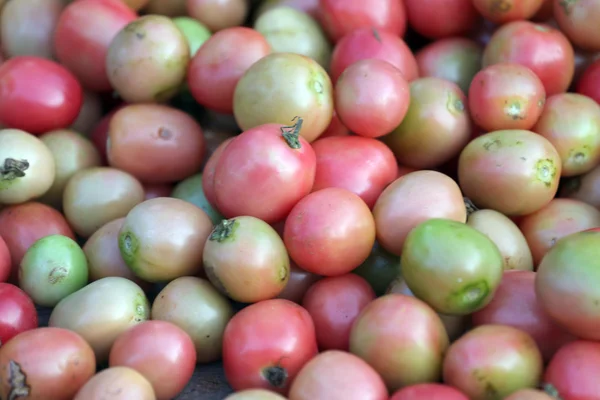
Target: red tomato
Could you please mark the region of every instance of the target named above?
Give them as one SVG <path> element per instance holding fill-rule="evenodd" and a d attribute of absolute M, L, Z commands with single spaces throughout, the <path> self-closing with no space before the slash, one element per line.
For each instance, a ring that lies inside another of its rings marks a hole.
<path fill-rule="evenodd" d="M 474 7 L 471 0 L 403 0 L 406 6 L 408 22 L 411 27 L 417 32 L 425 37 L 434 39 L 453 36 L 459 36 L 468 32 L 474 28 L 481 18 Z"/>
<path fill-rule="evenodd" d="M 204 167 L 202 174 L 202 189 L 207 200 L 213 207 L 216 207 L 216 198 L 214 192 L 214 178 L 217 165 L 224 150 L 234 138 L 229 138 L 220 144 L 210 156 L 207 161 Z"/>
<path fill-rule="evenodd" d="M 407 44 L 398 36 L 388 32 L 371 28 L 362 28 L 350 32 L 337 42 L 332 54 L 330 69 L 330 76 L 334 84 L 343 71 L 352 64 L 360 60 L 375 58 L 389 62 L 403 73 L 406 80 L 411 81 L 417 78 L 419 75 L 418 67 L 415 58 Z"/>
<path fill-rule="evenodd" d="M 406 13 L 404 5 L 402 1 L 394 0 L 371 0 L 367 2 L 363 0 L 319 0 L 319 16 L 321 24 L 332 40 L 336 42 L 345 35 L 357 29 L 364 28 L 373 28 L 383 30 L 400 37 L 404 36 L 406 28 Z"/>
<path fill-rule="evenodd" d="M 310 314 L 314 322 L 319 348 L 323 350 L 338 349 L 348 351 L 350 331 L 356 318 L 365 306 L 375 299 L 375 293 L 367 281 L 356 274 L 347 274 L 342 276 L 324 278 L 313 284 L 305 294 L 302 304 Z"/>
<path fill-rule="evenodd" d="M 38 318 L 35 306 L 31 298 L 23 291 L 16 286 L 6 283 L 0 283 L 0 347 L 6 344 L 12 338 L 22 332 L 33 329 L 38 328 Z"/>
<path fill-rule="evenodd" d="M 515 21 L 502 26 L 495 31 L 485 49 L 483 56 L 483 66 L 486 67 L 493 64 L 504 63 L 517 63 L 530 68 L 541 80 L 545 88 L 547 96 L 566 91 L 574 77 L 574 49 L 564 34 L 548 25 L 534 23 L 527 21 Z"/>
<path fill-rule="evenodd" d="M 253 304 L 241 310 L 227 324 L 223 338 L 223 365 L 227 380 L 235 391 L 253 388 L 264 388 L 284 394 L 288 392 L 290 385 L 304 365 L 317 354 L 317 344 L 314 325 L 310 314 L 302 307 L 290 301 L 282 299 L 272 299 Z"/>
<path fill-rule="evenodd" d="M 45 327 L 22 332 L 0 348 L 0 399 L 38 399 L 71 400 L 83 385 L 94 375 L 96 368 L 96 362 L 93 350 L 87 342 L 75 332 L 65 329 L 50 327 Z"/>
<path fill-rule="evenodd" d="M 436 383 L 424 383 L 420 384 L 412 385 L 399 390 L 392 395 L 389 400 L 465 400 L 469 400 L 468 397 L 453 387 Z"/>
<path fill-rule="evenodd" d="M 531 129 L 538 120 L 543 110 L 546 98 L 545 90 L 542 82 L 532 70 L 522 65 L 511 63 L 501 63 L 488 66 L 476 74 L 471 83 L 468 94 L 469 108 L 474 122 L 485 131 L 491 131 L 507 129 Z"/>
<path fill-rule="evenodd" d="M 121 104 L 121 105 L 113 109 L 107 114 L 99 121 L 98 121 L 90 135 L 90 139 L 93 143 L 100 154 L 102 161 L 103 165 L 107 165 L 107 142 L 109 131 L 110 122 L 113 115 L 122 108 L 126 106 L 126 104 Z"/>
<path fill-rule="evenodd" d="M 4 240 L 10 252 L 12 264 L 11 278 L 15 283 L 17 279 L 18 267 L 27 250 L 34 242 L 43 237 L 55 234 L 59 234 L 75 240 L 74 234 L 63 215 L 55 209 L 43 204 L 35 202 L 29 202 L 23 204 L 6 207 L 0 211 L 0 235 Z"/>
<path fill-rule="evenodd" d="M 316 167 L 316 156 L 311 146 L 303 137 L 299 136 L 302 126 L 302 120 L 300 117 L 293 126 L 287 127 L 277 124 L 261 125 L 246 131 L 236 137 L 225 147 L 218 160 L 214 174 L 214 191 L 216 206 L 225 217 L 230 218 L 243 215 L 256 217 L 268 223 L 273 223 L 284 219 L 298 201 L 308 194 L 313 186 Z"/>
<path fill-rule="evenodd" d="M 541 7 L 544 0 L 487 0 L 473 0 L 473 4 L 477 10 L 482 15 L 488 20 L 497 24 L 502 24 L 513 21 L 529 19 L 535 15 Z"/>
<path fill-rule="evenodd" d="M 600 51 L 600 36 L 597 29 L 600 25 L 600 2 L 594 0 L 582 1 L 574 1 L 554 0 L 554 17 L 560 29 L 570 40 L 577 47 L 587 51 Z"/>
<path fill-rule="evenodd" d="M 111 87 L 106 70 L 106 57 L 109 45 L 112 40 L 123 27 L 137 18 L 137 14 L 133 11 L 121 0 L 78 0 L 68 5 L 62 13 L 57 25 L 54 36 L 54 43 L 56 55 L 59 61 L 75 74 L 86 88 L 96 91 L 110 91 Z"/>
<path fill-rule="evenodd" d="M 599 58 L 587 67 L 584 71 L 577 83 L 576 91 L 580 94 L 585 95 L 595 100 L 600 105 L 600 58 Z"/>
<path fill-rule="evenodd" d="M 271 47 L 263 35 L 253 29 L 239 26 L 225 29 L 217 32 L 204 42 L 190 63 L 188 71 L 187 80 L 191 94 L 197 102 L 206 107 L 224 113 L 233 113 L 233 95 L 237 82 L 249 67 L 257 61 L 271 52 Z"/>
<path fill-rule="evenodd" d="M 544 310 L 536 297 L 535 288 L 535 271 L 506 271 L 500 284 L 491 302 L 481 310 L 476 312 L 472 316 L 472 321 L 475 326 L 491 324 L 495 324 L 512 326 L 529 334 L 536 342 L 545 360 L 549 360 L 561 346 L 575 339 L 575 337 L 569 334 L 552 320 Z"/>
<path fill-rule="evenodd" d="M 359 60 L 347 68 L 340 76 L 335 87 L 335 108 L 342 123 L 350 129 L 355 134 L 366 137 L 380 137 L 389 133 L 401 123 L 405 116 L 410 102 L 409 86 L 401 71 L 386 61 L 375 59 Z"/>
<path fill-rule="evenodd" d="M 380 141 L 373 139 L 354 136 L 343 136 L 339 137 L 321 138 L 312 144 L 316 155 L 317 163 L 315 179 L 312 191 L 316 191 L 326 188 L 333 187 L 344 188 L 358 195 L 372 209 L 378 197 L 389 184 L 396 179 L 398 172 L 398 167 L 392 151 Z"/>
<path fill-rule="evenodd" d="M 349 353 L 335 350 L 331 350 L 321 353 L 308 362 L 298 375 L 291 388 L 288 400 L 314 400 L 318 399 L 339 400 L 388 400 L 388 394 L 384 383 L 376 371 L 360 358 Z"/>
<path fill-rule="evenodd" d="M 184 388 L 193 375 L 196 363 L 196 353 L 193 341 L 187 333 L 177 326 L 169 322 L 157 320 L 152 320 L 135 325 L 119 336 L 111 348 L 109 359 L 109 367 L 124 366 L 134 369 L 142 374 L 152 385 L 158 400 L 169 400 L 175 398 Z"/>
<path fill-rule="evenodd" d="M 375 222 L 370 210 L 361 198 L 348 190 L 340 188 L 327 188 L 312 193 L 302 199 L 294 206 L 285 222 L 284 235 L 284 241 L 290 257 L 301 268 L 319 275 L 328 276 L 336 276 L 350 272 L 367 259 L 375 242 Z"/>
<path fill-rule="evenodd" d="M 18 56 L 10 59 L 0 66 L 0 123 L 12 128 L 21 129 L 33 134 L 41 134 L 49 131 L 68 127 L 75 121 L 83 103 L 83 90 L 76 78 L 65 68 L 59 64 L 43 58 L 30 56 Z"/>
<path fill-rule="evenodd" d="M 9 278 L 11 274 L 11 256 L 8 248 L 4 239 L 0 235 L 0 282 L 6 282 Z"/>
<path fill-rule="evenodd" d="M 600 371 L 600 343 L 588 341 L 575 341 L 564 346 L 556 353 L 548 365 L 545 372 L 544 381 L 554 386 L 558 392 L 561 399 L 568 400 L 596 400 L 600 391 L 600 382 L 597 371 Z"/>

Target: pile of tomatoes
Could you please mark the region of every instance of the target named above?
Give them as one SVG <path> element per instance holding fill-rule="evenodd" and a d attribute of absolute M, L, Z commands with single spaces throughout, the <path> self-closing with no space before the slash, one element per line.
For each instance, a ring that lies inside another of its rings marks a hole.
<path fill-rule="evenodd" d="M 583 0 L 0 0 L 0 400 L 165 400 L 178 398 L 196 371 L 221 360 L 231 400 L 600 400 L 600 27 L 600 1 Z"/>

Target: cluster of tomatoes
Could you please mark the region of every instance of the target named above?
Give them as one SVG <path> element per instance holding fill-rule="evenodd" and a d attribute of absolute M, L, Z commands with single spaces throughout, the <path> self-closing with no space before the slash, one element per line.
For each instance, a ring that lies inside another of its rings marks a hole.
<path fill-rule="evenodd" d="M 191 398 L 241 400 L 600 400 L 600 1 L 581 0 L 0 0 L 0 399 L 79 400 L 161 400 Z M 183 394 L 195 373 L 221 360 L 228 391 Z"/>

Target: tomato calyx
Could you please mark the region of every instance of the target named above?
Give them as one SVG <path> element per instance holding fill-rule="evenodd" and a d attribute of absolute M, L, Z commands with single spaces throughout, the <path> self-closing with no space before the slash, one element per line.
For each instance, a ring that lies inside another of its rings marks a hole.
<path fill-rule="evenodd" d="M 263 375 L 270 385 L 276 388 L 284 388 L 287 382 L 288 376 L 287 370 L 280 365 L 275 365 L 265 368 L 263 371 Z"/>
<path fill-rule="evenodd" d="M 299 136 L 303 123 L 303 118 L 297 116 L 292 119 L 292 122 L 297 121 L 296 123 L 290 126 L 283 126 L 280 128 L 284 139 L 290 148 L 294 149 L 301 149 L 301 144 L 299 140 Z"/>
<path fill-rule="evenodd" d="M 15 179 L 24 177 L 26 175 L 24 171 L 28 170 L 30 165 L 28 161 L 23 159 L 19 160 L 11 158 L 6 158 L 2 166 L 0 166 L 0 181 L 11 181 Z"/>
<path fill-rule="evenodd" d="M 543 383 L 541 386 L 542 391 L 543 391 L 551 397 L 557 400 L 563 400 L 560 396 L 558 391 L 552 384 L 548 383 Z"/>
<path fill-rule="evenodd" d="M 216 241 L 220 243 L 229 238 L 233 235 L 236 224 L 236 219 L 223 219 L 220 223 L 215 226 L 209 237 L 209 241 Z"/>
<path fill-rule="evenodd" d="M 463 199 L 467 213 L 467 217 L 479 210 L 471 200 L 467 197 L 463 197 Z"/>
<path fill-rule="evenodd" d="M 9 360 L 9 385 L 10 389 L 7 400 L 15 400 L 22 397 L 29 397 L 31 388 L 26 382 L 27 376 L 22 370 L 21 366 L 15 360 Z"/>

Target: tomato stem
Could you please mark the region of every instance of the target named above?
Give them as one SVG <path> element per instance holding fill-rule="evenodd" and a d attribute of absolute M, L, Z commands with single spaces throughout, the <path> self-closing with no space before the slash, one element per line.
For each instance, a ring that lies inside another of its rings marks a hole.
<path fill-rule="evenodd" d="M 211 234 L 209 238 L 210 241 L 216 241 L 220 243 L 228 238 L 233 234 L 234 226 L 236 219 L 223 219 L 220 223 L 216 225 Z"/>
<path fill-rule="evenodd" d="M 30 393 L 30 388 L 26 381 L 26 374 L 22 370 L 20 365 L 14 360 L 9 360 L 9 384 L 10 390 L 8 395 L 7 400 L 16 400 L 19 398 L 29 397 Z"/>
<path fill-rule="evenodd" d="M 558 400 L 562 400 L 557 389 L 551 384 L 549 383 L 543 383 L 542 386 L 542 390 L 548 394 L 550 396 Z"/>
<path fill-rule="evenodd" d="M 266 368 L 263 372 L 264 377 L 268 381 L 271 386 L 278 388 L 283 388 L 287 382 L 288 374 L 286 370 L 282 367 L 278 365 Z"/>
<path fill-rule="evenodd" d="M 463 198 L 467 213 L 467 216 L 469 216 L 475 212 L 479 210 L 469 198 L 465 197 L 463 197 Z"/>
<path fill-rule="evenodd" d="M 294 125 L 288 126 L 283 126 L 280 128 L 284 139 L 289 146 L 293 149 L 301 149 L 301 144 L 299 140 L 299 134 L 302 127 L 303 121 L 304 120 L 300 117 L 297 116 L 292 119 L 292 121 L 298 121 Z"/>
<path fill-rule="evenodd" d="M 30 166 L 28 161 L 23 159 L 22 160 L 18 160 L 11 158 L 5 158 L 3 165 L 0 166 L 0 180 L 5 181 L 10 181 L 15 179 L 24 177 L 26 175 L 25 172 Z"/>

